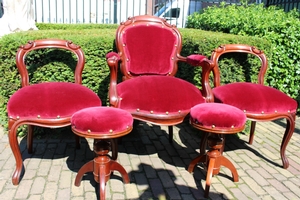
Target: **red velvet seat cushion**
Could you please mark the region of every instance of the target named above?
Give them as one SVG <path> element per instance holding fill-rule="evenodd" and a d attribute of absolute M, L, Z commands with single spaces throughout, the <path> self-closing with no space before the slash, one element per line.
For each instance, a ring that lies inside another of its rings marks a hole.
<path fill-rule="evenodd" d="M 75 113 L 71 118 L 71 122 L 72 126 L 74 126 L 77 131 L 85 132 L 89 131 L 94 134 L 111 134 L 124 131 L 132 127 L 133 119 L 130 113 L 126 111 L 117 108 L 107 107 L 89 107 L 91 108 L 86 108 L 79 111 Z"/>
<path fill-rule="evenodd" d="M 243 128 L 245 124 L 246 120 L 246 115 L 239 109 L 235 107 L 229 105 L 218 103 L 207 103 L 203 104 L 200 104 L 193 107 L 190 112 L 190 117 L 192 122 L 200 125 L 206 128 L 226 129 L 239 128 Z"/>
<path fill-rule="evenodd" d="M 28 86 L 24 87 L 20 89 L 12 95 L 7 105 L 8 115 L 14 118 L 18 117 L 23 118 L 37 118 L 38 115 L 41 118 L 48 118 L 48 119 L 60 117 L 62 118 L 67 117 L 71 117 L 73 113 L 79 110 L 87 107 L 96 106 L 101 106 L 101 101 L 97 94 L 88 88 L 82 85 L 74 83 L 60 82 L 49 82 L 45 83 L 35 84 Z"/>
<path fill-rule="evenodd" d="M 190 83 L 181 79 L 175 77 L 163 76 L 143 76 L 131 79 L 118 84 L 117 89 L 118 95 L 122 98 L 118 107 L 127 110 L 130 112 L 136 112 L 137 108 L 140 112 L 144 112 L 148 113 L 152 111 L 154 114 L 163 113 L 175 114 L 179 111 L 189 111 L 191 107 L 200 103 L 204 103 L 205 101 L 199 89 Z"/>
<path fill-rule="evenodd" d="M 236 107 L 241 109 L 248 113 L 273 113 L 278 112 L 283 113 L 292 112 L 296 112 L 297 106 L 297 102 L 282 92 L 276 89 L 266 86 L 258 84 L 252 83 L 243 83 L 233 83 L 225 85 L 220 86 L 213 89 L 213 93 L 215 97 L 215 102 L 225 103 Z"/>

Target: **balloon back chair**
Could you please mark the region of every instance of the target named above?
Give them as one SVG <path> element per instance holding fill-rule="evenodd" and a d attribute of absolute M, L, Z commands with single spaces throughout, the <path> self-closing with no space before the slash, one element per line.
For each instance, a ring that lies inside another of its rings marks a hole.
<path fill-rule="evenodd" d="M 286 94 L 274 88 L 264 85 L 264 80 L 268 65 L 268 61 L 264 52 L 252 46 L 239 44 L 229 44 L 220 46 L 213 51 L 211 57 L 214 64 L 213 72 L 214 76 L 214 87 L 213 91 L 215 102 L 223 103 L 231 105 L 243 110 L 247 117 L 251 122 L 249 144 L 253 143 L 256 121 L 269 121 L 279 119 L 286 119 L 286 129 L 282 141 L 280 149 L 280 153 L 283 165 L 283 168 L 288 168 L 289 164 L 287 157 L 286 159 L 285 151 L 288 143 L 294 131 L 295 125 L 295 120 L 297 108 L 297 102 Z M 228 53 L 240 53 L 253 55 L 260 60 L 261 64 L 258 75 L 257 82 L 238 82 L 225 84 L 221 85 L 220 79 L 221 75 L 219 65 L 223 55 Z"/>
<path fill-rule="evenodd" d="M 211 89 L 208 82 L 209 73 L 213 66 L 209 59 L 202 55 L 198 55 L 194 54 L 186 57 L 180 55 L 182 47 L 182 39 L 179 30 L 173 25 L 168 24 L 166 20 L 154 16 L 140 15 L 141 16 L 130 17 L 126 22 L 122 22 L 117 30 L 115 39 L 117 51 L 108 53 L 106 57 L 108 65 L 110 68 L 110 77 L 109 100 L 111 106 L 123 109 L 129 111 L 132 115 L 134 119 L 157 125 L 164 125 L 168 126 L 170 144 L 173 140 L 173 131 L 172 126 L 182 122 L 193 106 L 209 101 L 212 96 Z M 200 90 L 194 85 L 182 79 L 175 77 L 178 67 L 178 62 L 185 62 L 194 66 L 198 66 L 202 68 L 202 90 Z M 121 74 L 122 78 L 120 82 L 117 76 Z"/>
<path fill-rule="evenodd" d="M 19 183 L 23 167 L 23 162 L 17 138 L 18 136 L 18 128 L 22 125 L 28 125 L 27 144 L 28 152 L 32 153 L 33 133 L 33 126 L 37 126 L 55 128 L 69 126 L 71 117 L 75 112 L 84 108 L 94 106 L 101 106 L 101 101 L 97 94 L 88 88 L 82 85 L 82 72 L 84 67 L 85 61 L 84 53 L 80 47 L 70 41 L 55 39 L 44 39 L 40 40 L 30 41 L 18 49 L 16 56 L 16 64 L 21 77 L 21 88 L 14 93 L 10 98 L 7 105 L 7 108 L 9 120 L 8 126 L 9 132 L 9 143 L 16 161 L 16 168 L 13 174 L 12 179 L 13 184 L 16 185 Z M 44 49 L 47 48 L 52 48 L 70 52 L 76 56 L 74 77 L 74 82 L 47 82 L 31 84 L 29 81 L 29 73 L 26 64 L 25 59 L 29 52 L 38 49 Z M 77 138 L 77 147 L 79 144 L 79 138 Z"/>

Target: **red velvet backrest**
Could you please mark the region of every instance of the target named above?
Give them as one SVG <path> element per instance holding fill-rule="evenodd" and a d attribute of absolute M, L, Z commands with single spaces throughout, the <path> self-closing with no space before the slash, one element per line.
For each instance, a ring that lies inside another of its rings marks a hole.
<path fill-rule="evenodd" d="M 119 26 L 116 36 L 116 41 L 117 49 L 121 58 L 121 71 L 125 77 L 122 78 L 126 79 L 141 75 L 175 75 L 177 71 L 177 56 L 181 50 L 181 36 L 176 27 L 169 24 L 163 19 L 154 16 L 142 15 L 130 18 Z"/>
<path fill-rule="evenodd" d="M 77 62 L 74 75 L 75 81 L 75 83 L 81 84 L 82 82 L 82 73 L 85 63 L 85 58 L 84 53 L 81 48 L 81 47 L 75 44 L 71 41 L 58 39 L 43 39 L 39 40 L 29 41 L 27 44 L 20 46 L 16 54 L 16 64 L 18 68 L 19 72 L 21 76 L 21 83 L 22 87 L 29 85 L 29 76 L 27 68 L 25 62 L 26 55 L 31 51 L 34 50 L 48 48 L 53 48 L 64 49 L 72 52 L 76 55 L 77 59 Z"/>
<path fill-rule="evenodd" d="M 220 71 L 218 63 L 219 59 L 223 54 L 236 52 L 237 53 L 246 53 L 251 54 L 255 56 L 261 61 L 261 65 L 260 70 L 258 73 L 258 79 L 257 79 L 259 84 L 264 84 L 264 78 L 267 71 L 268 64 L 266 56 L 263 51 L 260 50 L 255 47 L 243 44 L 228 44 L 226 45 L 222 45 L 217 48 L 212 52 L 211 59 L 215 65 L 213 69 L 214 79 L 214 86 L 216 87 L 221 85 L 220 80 Z"/>

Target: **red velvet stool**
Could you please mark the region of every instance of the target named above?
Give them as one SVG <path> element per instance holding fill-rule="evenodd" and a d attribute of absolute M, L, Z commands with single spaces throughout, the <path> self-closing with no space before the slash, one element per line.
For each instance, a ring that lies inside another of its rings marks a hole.
<path fill-rule="evenodd" d="M 81 181 L 84 174 L 88 172 L 93 172 L 94 178 L 97 183 L 99 183 L 100 199 L 105 199 L 105 187 L 106 183 L 109 179 L 112 171 L 116 170 L 120 172 L 122 176 L 125 183 L 129 183 L 129 177 L 126 171 L 119 163 L 109 157 L 108 153 L 112 143 L 111 140 L 125 135 L 131 132 L 133 123 L 133 119 L 130 113 L 126 111 L 117 108 L 105 107 L 91 107 L 89 108 L 83 109 L 77 112 L 72 116 L 71 121 L 72 129 L 74 133 L 82 137 L 94 139 L 94 145 L 95 158 L 91 161 L 82 166 L 77 175 L 75 181 L 75 186 L 79 186 Z"/>
<path fill-rule="evenodd" d="M 233 182 L 238 182 L 238 174 L 236 169 L 229 159 L 223 156 L 222 153 L 224 146 L 224 134 L 234 134 L 239 132 L 243 130 L 245 126 L 246 118 L 245 114 L 239 109 L 229 105 L 217 103 L 205 103 L 194 106 L 191 110 L 190 115 L 190 124 L 197 129 L 210 133 L 207 138 L 203 138 L 201 142 L 200 149 L 203 148 L 203 145 L 207 145 L 202 141 L 207 142 L 209 147 L 209 151 L 204 154 L 200 154 L 199 156 L 192 160 L 188 168 L 188 172 L 192 173 L 196 164 L 200 162 L 204 163 L 207 169 L 206 182 L 205 193 L 204 195 L 207 199 L 208 195 L 211 182 L 212 176 L 218 174 L 221 166 L 225 166 L 231 171 L 233 178 Z"/>

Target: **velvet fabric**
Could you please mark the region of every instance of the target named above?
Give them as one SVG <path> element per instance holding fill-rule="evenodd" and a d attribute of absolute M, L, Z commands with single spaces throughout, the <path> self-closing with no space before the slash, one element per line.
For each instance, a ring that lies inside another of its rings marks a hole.
<path fill-rule="evenodd" d="M 131 74 L 136 75 L 151 75 L 165 75 L 172 71 L 173 61 L 172 59 L 175 55 L 176 45 L 178 41 L 177 37 L 173 33 L 170 29 L 167 29 L 162 26 L 148 25 L 139 25 L 133 26 L 127 29 L 124 33 L 123 40 L 121 41 L 124 45 L 126 59 L 126 63 L 127 69 Z"/>
<path fill-rule="evenodd" d="M 202 126 L 206 128 L 211 128 L 214 126 L 215 128 L 230 129 L 234 127 L 235 128 L 241 128 L 245 125 L 246 119 L 246 115 L 239 109 L 235 107 L 228 105 L 220 103 L 204 103 L 206 104 L 201 104 L 197 105 L 192 108 L 191 107 L 190 115 L 191 121 Z"/>
<path fill-rule="evenodd" d="M 106 59 L 114 57 L 116 57 L 118 61 L 120 58 L 119 54 L 115 52 L 110 52 L 106 54 Z"/>
<path fill-rule="evenodd" d="M 154 114 L 162 113 L 170 113 L 174 112 L 178 113 L 179 110 L 183 111 L 190 110 L 190 108 L 200 103 L 204 103 L 205 100 L 200 91 L 200 90 L 190 83 L 181 79 L 175 77 L 154 75 L 152 76 L 143 76 L 128 80 L 118 84 L 117 89 L 118 94 L 121 99 L 118 107 L 127 110 L 131 112 L 135 112 L 138 108 L 140 112 L 145 112 L 150 113 L 152 110 Z"/>
<path fill-rule="evenodd" d="M 121 132 L 126 130 L 133 125 L 133 118 L 129 112 L 117 108 L 109 107 L 102 107 L 92 107 L 83 109 L 74 113 L 71 119 L 71 125 L 74 126 L 77 130 L 85 132 L 86 131 L 90 131 L 94 134 L 105 134 L 117 132 Z"/>
<path fill-rule="evenodd" d="M 13 94 L 9 100 L 7 105 L 8 115 L 14 118 L 18 117 L 35 118 L 38 116 L 41 118 L 48 119 L 60 117 L 71 117 L 71 115 L 77 111 L 87 107 L 96 106 L 101 106 L 101 101 L 97 94 L 88 88 L 82 85 L 74 83 L 62 82 L 49 82 L 43 83 L 35 84 L 28 86 L 22 88 Z"/>
<path fill-rule="evenodd" d="M 193 66 L 201 66 L 200 63 L 201 63 L 203 59 L 207 58 L 206 56 L 198 54 L 194 54 L 187 57 L 187 63 L 188 63 Z"/>
<path fill-rule="evenodd" d="M 213 93 L 215 97 L 215 102 L 225 103 L 236 107 L 248 113 L 261 113 L 259 114 L 268 113 L 273 113 L 278 112 L 282 113 L 291 112 L 296 112 L 297 106 L 297 102 L 282 92 L 278 90 L 271 87 L 253 83 L 244 82 L 242 83 L 233 83 L 220 86 L 213 89 Z"/>

